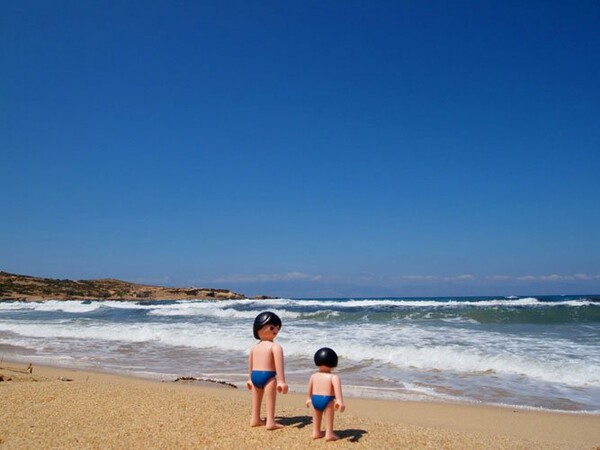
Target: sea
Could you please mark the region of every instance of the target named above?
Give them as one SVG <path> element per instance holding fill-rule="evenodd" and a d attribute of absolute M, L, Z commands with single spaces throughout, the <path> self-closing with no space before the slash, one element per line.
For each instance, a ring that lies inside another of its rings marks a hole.
<path fill-rule="evenodd" d="M 206 378 L 228 382 L 244 390 L 247 378 L 249 349 L 256 343 L 252 333 L 253 320 L 262 311 L 273 311 L 283 320 L 282 330 L 276 340 L 284 349 L 286 376 L 291 392 L 304 393 L 311 373 L 315 371 L 313 356 L 316 350 L 325 346 L 333 349 L 340 355 L 337 371 L 341 378 L 345 396 L 400 400 L 476 403 L 521 408 L 572 412 L 578 414 L 600 414 L 600 300 L 599 296 L 567 296 L 301 299 L 251 299 L 224 301 L 188 300 L 168 301 L 88 301 L 0 302 L 0 358 L 19 362 L 95 370 L 168 381 L 181 377 Z"/>

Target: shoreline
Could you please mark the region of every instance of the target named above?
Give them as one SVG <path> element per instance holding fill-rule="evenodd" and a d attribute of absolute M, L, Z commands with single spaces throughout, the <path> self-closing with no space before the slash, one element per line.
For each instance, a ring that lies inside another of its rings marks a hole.
<path fill-rule="evenodd" d="M 287 427 L 274 432 L 249 427 L 250 391 L 210 383 L 194 384 L 167 382 L 117 374 L 35 364 L 32 375 L 25 373 L 26 363 L 5 359 L 0 366 L 0 373 L 6 378 L 0 385 L 0 447 L 5 448 L 167 447 L 192 448 L 202 447 L 223 448 L 240 447 L 240 441 L 248 448 L 271 446 L 297 448 L 306 448 L 326 443 L 310 439 L 310 411 L 304 407 L 305 394 L 277 395 L 277 417 Z M 409 447 L 414 448 L 569 448 L 594 449 L 600 447 L 600 415 L 529 410 L 498 406 L 370 399 L 346 397 L 347 412 L 336 414 L 335 427 L 342 440 L 332 445 L 353 448 L 363 446 L 371 448 Z"/>
<path fill-rule="evenodd" d="M 469 406 L 476 407 L 485 407 L 534 412 L 562 414 L 577 416 L 595 416 L 600 417 L 600 407 L 596 410 L 565 410 L 504 403 L 496 403 L 480 401 L 471 401 L 467 399 L 437 397 L 430 395 L 414 395 L 420 398 L 412 398 L 407 394 L 404 398 L 380 396 L 371 396 L 352 393 L 352 386 L 345 383 L 345 398 L 361 399 L 367 401 L 395 402 L 421 404 Z M 0 359 L 0 367 L 2 367 L 2 360 L 15 364 L 26 366 L 30 363 L 34 363 L 38 367 L 71 370 L 83 372 L 90 372 L 161 383 L 175 382 L 179 378 L 194 377 L 194 375 L 186 373 L 171 374 L 156 372 L 137 373 L 133 372 L 121 372 L 117 370 L 105 370 L 97 368 L 65 364 L 53 364 L 46 361 L 33 361 L 25 356 L 10 355 L 5 359 Z M 245 381 L 238 382 L 215 379 L 211 379 L 211 383 L 232 385 L 241 390 L 245 390 Z M 290 387 L 290 394 L 297 395 L 302 395 L 302 389 L 295 389 L 299 385 L 289 381 Z M 208 381 L 208 378 L 198 379 L 197 382 Z M 364 391 L 361 386 L 359 386 L 359 391 Z"/>
<path fill-rule="evenodd" d="M 344 359 L 339 371 L 346 395 L 386 400 L 490 405 L 523 410 L 600 414 L 600 393 L 598 381 L 600 349 L 595 343 L 600 335 L 597 319 L 598 308 L 586 298 L 561 298 L 543 300 L 534 298 L 514 299 L 399 300 L 349 299 L 312 301 L 281 299 L 258 301 L 249 300 L 218 302 L 191 301 L 151 302 L 60 302 L 0 304 L 3 340 L 0 356 L 36 363 L 110 372 L 170 381 L 180 376 L 213 377 L 242 386 L 247 378 L 247 350 L 253 345 L 250 322 L 262 310 L 279 311 L 285 323 L 279 342 L 285 350 L 288 383 L 292 392 L 303 393 L 312 369 L 311 352 L 324 344 L 336 349 Z"/>

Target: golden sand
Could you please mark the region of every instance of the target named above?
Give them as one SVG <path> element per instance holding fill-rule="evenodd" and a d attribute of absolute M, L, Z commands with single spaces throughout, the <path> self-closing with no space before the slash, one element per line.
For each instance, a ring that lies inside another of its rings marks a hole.
<path fill-rule="evenodd" d="M 335 429 L 341 440 L 336 442 L 312 441 L 310 412 L 304 405 L 304 394 L 278 395 L 277 412 L 278 420 L 287 426 L 283 430 L 267 431 L 264 427 L 252 428 L 248 426 L 251 396 L 250 391 L 210 385 L 202 386 L 146 380 L 85 371 L 35 366 L 32 375 L 25 372 L 26 365 L 3 361 L 0 374 L 5 380 L 0 382 L 0 449 L 144 449 L 148 448 L 173 449 L 212 448 L 216 449 L 311 448 L 424 448 L 447 449 L 533 448 L 600 449 L 600 415 L 564 414 L 482 406 L 371 400 L 346 398 L 347 412 L 336 414 Z"/>

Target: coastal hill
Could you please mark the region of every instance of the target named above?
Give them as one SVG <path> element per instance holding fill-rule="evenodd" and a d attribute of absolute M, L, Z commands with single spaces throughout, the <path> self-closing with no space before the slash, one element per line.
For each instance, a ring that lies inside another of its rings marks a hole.
<path fill-rule="evenodd" d="M 247 298 L 242 294 L 237 293 L 224 289 L 164 287 L 136 284 L 114 279 L 76 280 L 42 278 L 24 275 L 18 275 L 0 271 L 0 300 L 22 300 L 27 301 L 50 300 L 171 300 L 194 299 L 226 300 Z"/>

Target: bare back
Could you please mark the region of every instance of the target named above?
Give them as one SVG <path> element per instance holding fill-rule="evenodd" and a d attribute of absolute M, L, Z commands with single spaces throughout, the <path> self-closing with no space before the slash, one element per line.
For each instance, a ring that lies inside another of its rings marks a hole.
<path fill-rule="evenodd" d="M 312 384 L 312 393 L 318 395 L 327 395 L 329 396 L 334 395 L 334 390 L 333 379 L 336 375 L 329 373 L 317 372 L 319 373 L 314 373 L 311 377 L 310 383 Z"/>
<path fill-rule="evenodd" d="M 273 348 L 278 345 L 270 341 L 261 341 L 252 348 L 250 358 L 251 370 L 270 371 L 275 371 L 276 369 Z"/>

